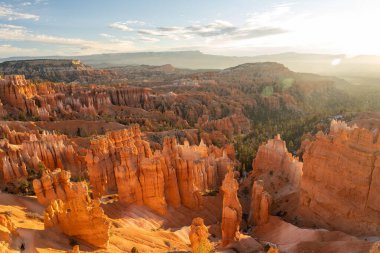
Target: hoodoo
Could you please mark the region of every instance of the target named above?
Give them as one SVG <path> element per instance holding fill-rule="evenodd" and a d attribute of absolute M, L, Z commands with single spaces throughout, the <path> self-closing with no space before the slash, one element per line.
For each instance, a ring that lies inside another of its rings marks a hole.
<path fill-rule="evenodd" d="M 242 209 L 241 205 L 237 196 L 238 186 L 238 181 L 234 178 L 234 174 L 231 167 L 229 170 L 224 179 L 221 188 L 223 195 L 222 223 L 221 225 L 222 235 L 222 246 L 225 246 L 238 240 L 239 234 L 240 224 L 242 220 Z"/>

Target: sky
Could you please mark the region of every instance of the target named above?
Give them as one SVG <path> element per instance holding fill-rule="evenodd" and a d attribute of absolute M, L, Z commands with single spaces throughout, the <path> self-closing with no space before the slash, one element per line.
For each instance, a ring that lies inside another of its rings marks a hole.
<path fill-rule="evenodd" d="M 0 0 L 0 58 L 16 56 L 46 56 L 50 55 L 69 56 L 107 53 L 130 52 L 197 50 L 205 53 L 223 55 L 249 56 L 289 52 L 358 55 L 366 54 L 380 55 L 380 0 L 302 0 L 288 1 L 266 0 L 171 0 L 22 0 L 4 1 Z"/>

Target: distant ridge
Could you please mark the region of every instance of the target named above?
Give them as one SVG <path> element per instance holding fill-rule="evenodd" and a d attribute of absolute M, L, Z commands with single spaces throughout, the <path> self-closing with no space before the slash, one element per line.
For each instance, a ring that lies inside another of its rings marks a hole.
<path fill-rule="evenodd" d="M 205 54 L 199 51 L 165 51 L 163 52 L 147 52 L 125 53 L 102 54 L 79 56 L 65 56 L 29 57 L 13 57 L 0 59 L 0 62 L 9 61 L 43 59 L 77 59 L 85 64 L 98 68 L 108 68 L 125 66 L 130 65 L 147 65 L 160 66 L 169 64 L 176 68 L 193 69 L 224 69 L 246 63 L 263 62 L 278 62 L 283 64 L 290 69 L 297 72 L 304 72 L 335 76 L 347 78 L 367 78 L 380 79 L 380 56 L 359 56 L 348 58 L 343 55 L 317 54 L 301 54 L 292 52 L 270 55 L 264 55 L 249 57 L 226 56 L 218 55 Z M 333 65 L 332 62 L 337 59 L 341 59 L 338 65 Z"/>

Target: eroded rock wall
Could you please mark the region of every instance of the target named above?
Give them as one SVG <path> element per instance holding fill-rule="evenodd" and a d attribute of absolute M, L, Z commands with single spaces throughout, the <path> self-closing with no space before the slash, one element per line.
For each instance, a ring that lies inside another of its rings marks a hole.
<path fill-rule="evenodd" d="M 178 145 L 175 138 L 165 138 L 162 151 L 158 150 L 153 154 L 148 142 L 142 140 L 138 125 L 127 129 L 108 133 L 91 141 L 91 145 L 86 157 L 90 180 L 95 196 L 100 196 L 111 193 L 118 193 L 121 201 L 128 204 L 132 203 L 143 204 L 162 214 L 165 213 L 167 204 L 177 207 L 181 205 L 194 209 L 200 208 L 202 204 L 202 193 L 213 191 L 217 190 L 223 177 L 227 170 L 227 166 L 232 164 L 232 161 L 222 149 L 208 147 L 204 144 L 190 146 L 188 142 L 183 145 Z"/>
<path fill-rule="evenodd" d="M 253 175 L 256 177 L 267 177 L 268 175 L 273 178 L 277 177 L 280 179 L 275 186 L 271 185 L 272 180 L 264 180 L 265 184 L 265 188 L 272 194 L 274 195 L 274 192 L 278 190 L 277 188 L 284 187 L 284 185 L 291 185 L 295 188 L 298 188 L 299 186 L 302 174 L 302 162 L 299 162 L 298 158 L 289 153 L 287 149 L 285 141 L 281 140 L 280 135 L 276 135 L 274 139 L 271 139 L 266 143 L 260 146 L 258 150 L 255 158 L 253 164 Z"/>
<path fill-rule="evenodd" d="M 70 182 L 71 175 L 69 171 L 65 171 L 60 169 L 57 169 L 51 172 L 47 170 L 45 171 L 40 179 L 35 179 L 33 182 L 33 187 L 39 203 L 46 206 L 50 204 L 52 200 L 61 199 L 62 201 L 66 201 L 70 199 L 81 197 L 85 199 L 87 198 L 88 191 L 87 186 L 85 182 Z"/>
<path fill-rule="evenodd" d="M 379 154 L 380 148 L 380 137 L 367 129 L 346 127 L 341 122 L 337 128 L 337 123 L 333 121 L 331 134 L 327 135 L 321 133 L 317 134 L 316 139 L 307 147 L 303 157 L 304 161 L 301 189 L 301 199 L 300 214 L 304 223 L 310 225 L 315 225 L 329 229 L 338 230 L 353 234 L 359 234 L 374 235 L 379 234 L 380 230 L 380 158 Z"/>
<path fill-rule="evenodd" d="M 46 132 L 41 133 L 10 131 L 6 125 L 0 126 L 3 132 L 4 139 L 0 140 L 0 183 L 7 183 L 29 175 L 32 170 L 35 173 L 40 173 L 42 169 L 53 170 L 57 168 L 61 168 L 65 170 L 69 170 L 76 177 L 82 177 L 85 173 L 85 165 L 84 158 L 78 153 L 79 148 L 64 135 L 54 134 Z"/>

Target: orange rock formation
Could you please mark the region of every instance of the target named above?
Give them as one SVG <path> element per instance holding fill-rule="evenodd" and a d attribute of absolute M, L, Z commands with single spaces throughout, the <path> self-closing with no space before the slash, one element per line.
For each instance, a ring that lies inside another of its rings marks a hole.
<path fill-rule="evenodd" d="M 190 227 L 189 239 L 190 239 L 192 250 L 193 253 L 203 253 L 212 252 L 213 248 L 212 244 L 209 242 L 208 237 L 209 235 L 208 230 L 204 223 L 203 219 L 198 217 L 199 218 L 194 218 Z"/>
<path fill-rule="evenodd" d="M 288 185 L 292 185 L 296 188 L 298 188 L 302 174 L 302 164 L 297 158 L 292 156 L 287 150 L 285 141 L 281 140 L 279 133 L 274 139 L 268 140 L 267 143 L 260 146 L 257 152 L 256 157 L 253 163 L 253 175 L 258 176 L 272 174 L 273 177 L 278 177 L 282 180 L 276 186 L 276 188 L 285 186 L 284 184 Z M 276 189 L 270 186 L 271 180 L 264 180 L 265 187 L 272 195 Z"/>
<path fill-rule="evenodd" d="M 0 182 L 9 182 L 28 175 L 27 167 L 37 173 L 44 167 L 51 170 L 58 168 L 71 171 L 73 175 L 78 176 L 83 175 L 84 171 L 84 162 L 75 149 L 77 149 L 76 145 L 69 140 L 66 136 L 44 132 L 40 133 L 34 132 L 11 131 L 7 125 L 1 125 L 0 128 L 3 135 L 6 139 L 0 140 Z"/>
<path fill-rule="evenodd" d="M 233 163 L 226 155 L 226 150 L 220 149 L 213 147 L 208 148 L 202 141 L 199 145 L 190 146 L 188 142 L 185 141 L 184 145 L 178 145 L 175 138 L 164 139 L 164 147 L 162 153 L 163 155 L 161 160 L 163 163 L 164 175 L 168 175 L 167 180 L 168 184 L 165 185 L 168 199 L 173 199 L 172 203 L 175 207 L 179 205 L 176 190 L 177 186 L 181 202 L 185 206 L 194 209 L 201 207 L 201 193 L 217 190 L 221 183 L 222 179 L 227 171 L 227 167 Z M 176 181 L 178 186 L 174 185 Z"/>
<path fill-rule="evenodd" d="M 239 234 L 240 224 L 242 220 L 242 208 L 240 204 L 239 200 L 237 196 L 238 187 L 238 183 L 234 177 L 234 174 L 231 167 L 229 171 L 226 175 L 222 185 L 221 189 L 223 193 L 223 199 L 222 222 L 221 226 L 222 234 L 222 245 L 223 247 L 238 240 Z"/>
<path fill-rule="evenodd" d="M 161 214 L 165 214 L 167 206 L 164 195 L 164 178 L 159 157 L 153 155 L 148 142 L 142 140 L 140 130 L 137 125 L 131 128 L 108 133 L 104 136 L 91 141 L 91 145 L 86 157 L 90 180 L 95 195 L 100 196 L 106 193 L 113 193 L 118 192 L 120 201 L 129 204 L 131 203 L 144 204 Z"/>
<path fill-rule="evenodd" d="M 214 130 L 220 131 L 228 137 L 232 137 L 234 133 L 235 134 L 240 134 L 249 131 L 250 127 L 250 123 L 248 119 L 241 113 L 237 113 L 239 114 L 233 114 L 233 115 L 216 120 L 209 120 L 208 116 L 204 116 L 198 119 L 198 126 L 203 129 Z"/>
<path fill-rule="evenodd" d="M 309 225 L 315 225 L 326 228 L 342 231 L 353 234 L 379 235 L 380 229 L 380 159 L 379 155 L 380 147 L 380 136 L 374 134 L 367 129 L 346 127 L 343 123 L 332 121 L 331 135 L 317 134 L 316 139 L 307 148 L 303 156 L 304 160 L 303 173 L 301 188 L 301 202 L 300 213 L 304 222 Z"/>
<path fill-rule="evenodd" d="M 146 205 L 161 214 L 165 213 L 168 204 L 178 207 L 182 204 L 195 210 L 201 206 L 201 193 L 216 190 L 220 184 L 219 182 L 226 172 L 227 165 L 233 163 L 222 150 L 215 147 L 209 148 L 201 142 L 199 146 L 190 146 L 186 141 L 184 145 L 178 145 L 175 138 L 165 140 L 162 152 L 156 151 L 153 155 L 148 142 L 141 139 L 141 133 L 138 125 L 131 128 L 107 133 L 105 136 L 92 140 L 90 148 L 86 158 L 91 183 L 96 197 L 105 194 L 118 192 L 120 201 L 128 204 L 133 203 Z"/>
<path fill-rule="evenodd" d="M 70 236 L 73 236 L 88 243 L 93 246 L 101 248 L 107 248 L 108 244 L 110 223 L 103 210 L 100 206 L 100 200 L 88 200 L 81 198 L 73 198 L 75 199 L 70 199 L 65 202 L 59 199 L 52 201 L 45 211 L 44 220 L 45 228 L 57 227 L 64 233 Z"/>
<path fill-rule="evenodd" d="M 79 196 L 87 196 L 87 186 L 85 182 L 80 182 L 74 183 L 70 182 L 71 175 L 69 171 L 62 171 L 60 168 L 52 172 L 45 171 L 40 179 L 35 179 L 33 182 L 33 186 L 38 202 L 44 205 L 49 205 L 52 200 L 60 199 L 65 202 L 70 199 L 76 198 Z"/>
<path fill-rule="evenodd" d="M 264 182 L 261 180 L 256 180 L 258 181 L 254 181 L 252 189 L 251 205 L 249 217 L 249 222 L 250 224 L 255 226 L 260 225 L 267 223 L 269 219 L 269 215 L 271 200 L 271 196 L 264 189 Z"/>
<path fill-rule="evenodd" d="M 299 195 L 299 189 L 302 173 L 302 168 L 303 164 L 299 161 L 297 157 L 293 157 L 287 150 L 285 141 L 281 140 L 280 135 L 277 135 L 274 139 L 268 140 L 268 142 L 260 146 L 253 162 L 253 170 L 252 175 L 256 181 L 258 179 L 264 181 L 264 188 L 269 193 L 273 200 L 273 204 L 271 208 L 271 211 L 277 214 L 278 212 L 291 215 L 294 214 L 298 205 Z"/>
<path fill-rule="evenodd" d="M 11 220 L 10 218 L 5 215 L 0 215 L 0 241 L 2 241 L 9 245 L 12 243 L 12 239 L 17 236 L 19 236 L 19 234 L 15 226 Z"/>

